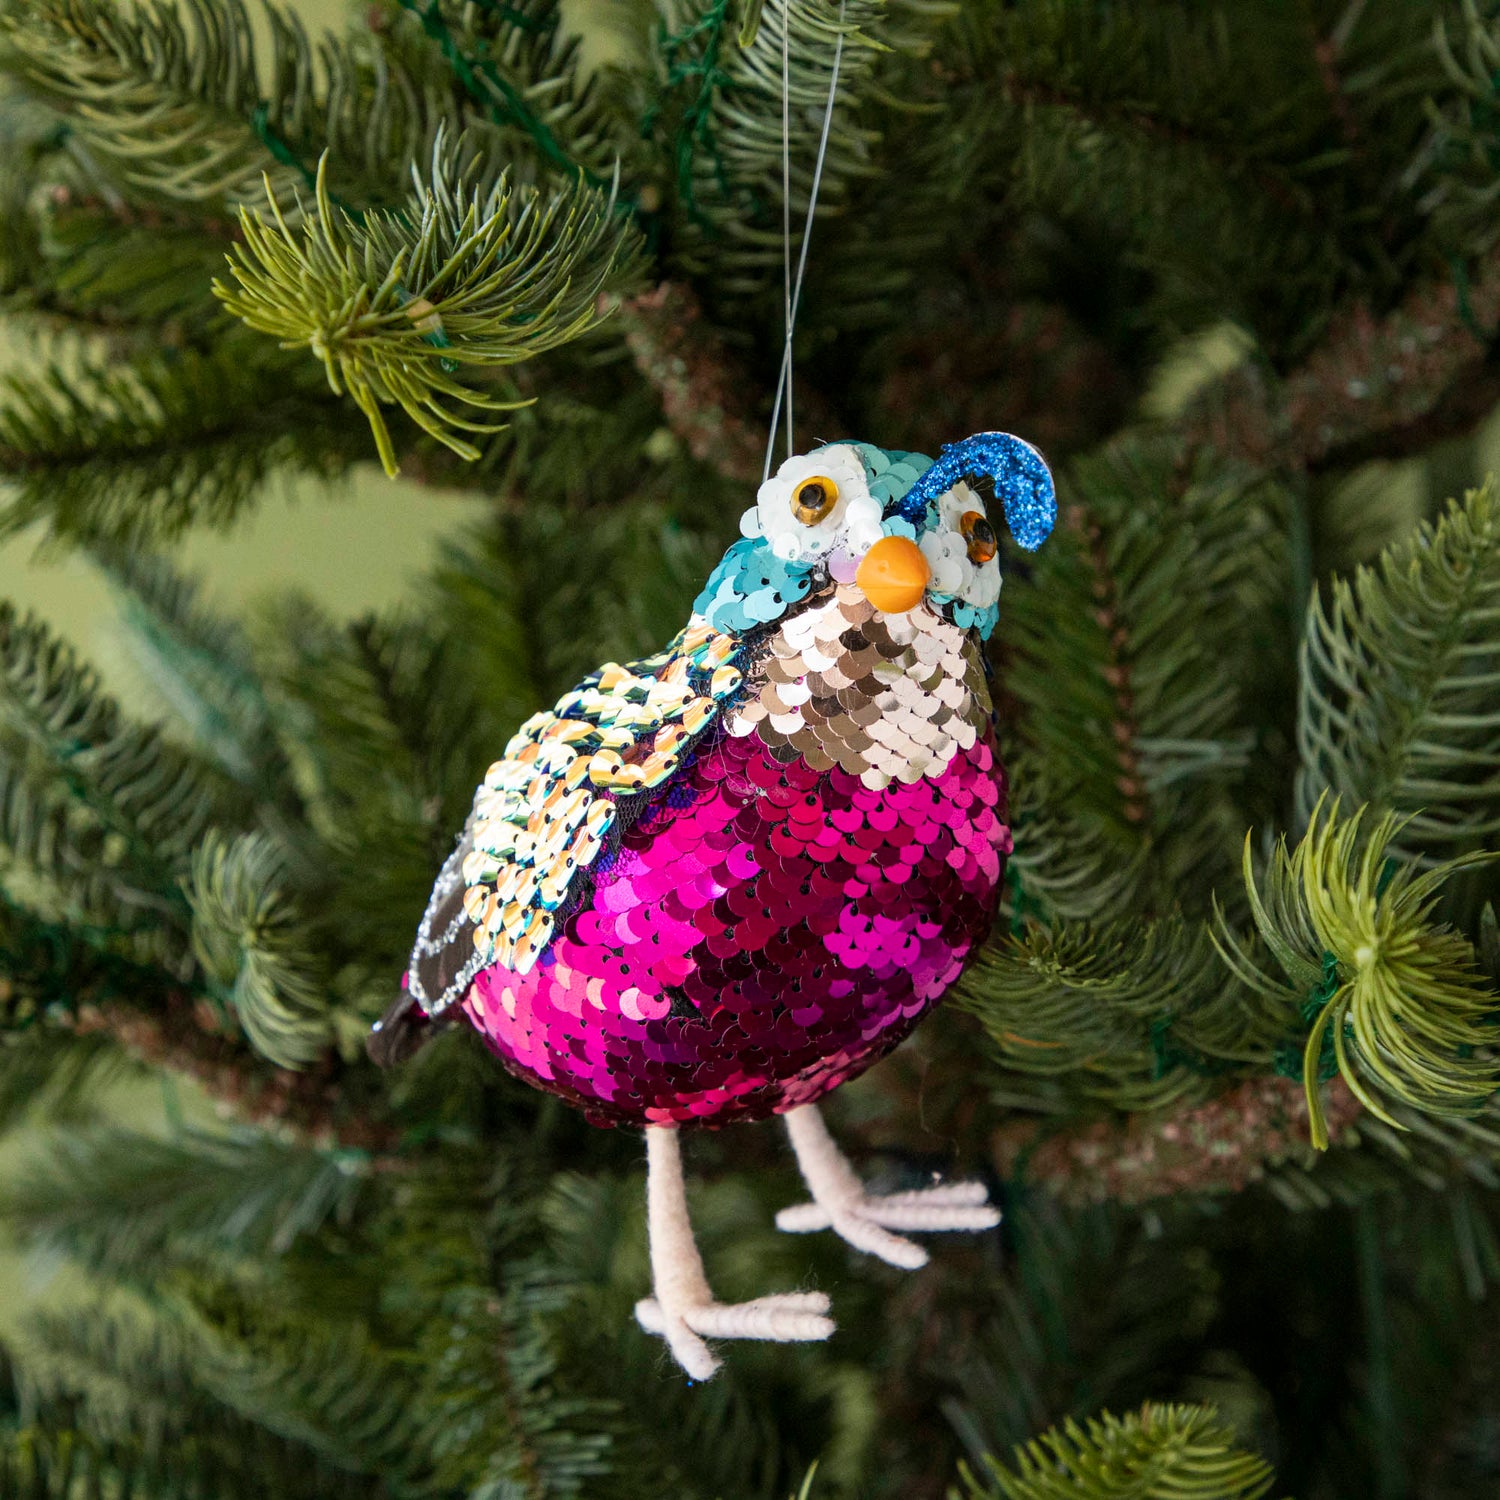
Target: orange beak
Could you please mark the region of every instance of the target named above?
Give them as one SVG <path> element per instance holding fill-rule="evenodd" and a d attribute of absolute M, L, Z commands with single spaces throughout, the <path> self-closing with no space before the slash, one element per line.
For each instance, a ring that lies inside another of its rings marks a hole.
<path fill-rule="evenodd" d="M 867 551 L 856 572 L 855 582 L 870 603 L 880 612 L 890 614 L 907 612 L 923 600 L 932 573 L 924 555 L 915 542 L 900 536 L 887 536 L 878 541 Z"/>

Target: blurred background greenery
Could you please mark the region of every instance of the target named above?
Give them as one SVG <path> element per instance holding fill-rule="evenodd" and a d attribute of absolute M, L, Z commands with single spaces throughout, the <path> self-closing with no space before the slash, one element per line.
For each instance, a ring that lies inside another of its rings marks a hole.
<path fill-rule="evenodd" d="M 306 592 L 340 620 L 399 604 L 417 590 L 444 542 L 490 510 L 487 500 L 385 477 L 373 458 L 349 479 L 330 483 L 303 476 L 286 476 L 228 532 L 195 530 L 169 551 L 178 565 L 203 581 L 206 602 L 231 614 L 244 613 L 269 594 L 287 590 Z M 120 647 L 118 600 L 99 571 L 76 551 L 47 549 L 33 531 L 0 541 L 0 596 L 38 614 L 98 666 L 113 691 L 132 707 L 139 695 L 130 658 Z M 184 1121 L 208 1130 L 218 1121 L 215 1110 L 189 1079 L 169 1080 L 165 1091 L 154 1079 L 123 1076 L 94 1098 L 105 1113 L 140 1130 L 164 1133 Z M 65 1300 L 82 1281 L 62 1263 L 21 1257 L 0 1244 L 0 1339 L 42 1301 L 50 1305 Z M 0 1180 L 26 1160 L 34 1144 L 25 1128 L 0 1137 Z M 340 0 L 294 0 L 310 31 L 338 23 L 345 8 Z M 13 324 L 0 329 L 0 374 L 14 367 L 21 354 Z"/>
<path fill-rule="evenodd" d="M 400 601 L 416 586 L 440 542 L 489 508 L 482 500 L 386 479 L 373 461 L 355 471 L 354 480 L 331 485 L 303 477 L 287 478 L 229 533 L 193 532 L 173 551 L 179 565 L 203 578 L 211 604 L 241 611 L 270 590 L 292 588 L 311 592 L 329 611 L 343 618 Z M 114 649 L 115 602 L 100 575 L 75 553 L 40 553 L 35 534 L 0 541 L 0 595 L 40 614 L 101 667 L 117 690 L 130 697 L 128 667 Z M 343 0 L 297 0 L 291 5 L 313 33 L 342 21 Z M 17 361 L 14 324 L 0 330 L 0 373 Z"/>

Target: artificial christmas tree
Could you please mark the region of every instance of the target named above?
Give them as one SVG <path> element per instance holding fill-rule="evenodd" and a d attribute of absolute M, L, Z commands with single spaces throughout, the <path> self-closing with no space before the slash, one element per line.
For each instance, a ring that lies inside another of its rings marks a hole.
<path fill-rule="evenodd" d="M 1493 238 L 1500 20 L 1475 0 L 1326 4 L 677 2 L 567 10 L 537 0 L 379 3 L 316 45 L 295 21 L 217 0 L 141 8 L 107 0 L 5 0 L 1 268 L 6 316 L 53 338 L 0 389 L 4 527 L 84 552 L 117 583 L 160 701 L 128 712 L 40 621 L 0 616 L 1 1101 L 27 1139 L 0 1206 L 15 1241 L 72 1267 L 72 1295 L 4 1325 L 4 1484 L 23 1493 L 575 1495 L 828 1496 L 1267 1494 L 1315 1497 L 1483 1495 L 1495 1480 L 1497 1190 L 1495 845 L 1500 791 L 1500 515 L 1485 481 L 1500 295 Z M 644 658 L 678 630 L 760 479 L 789 302 L 785 221 L 804 223 L 836 57 L 839 68 L 795 345 L 796 452 L 857 432 L 929 454 L 965 433 L 1006 428 L 1038 442 L 1058 479 L 1059 527 L 1034 558 L 1009 550 L 991 654 L 1014 837 L 1001 922 L 946 1006 L 830 1109 L 873 1190 L 906 1192 L 942 1173 L 985 1173 L 1006 1217 L 909 1280 L 771 1224 L 796 1188 L 763 1132 L 699 1137 L 693 1210 L 718 1295 L 839 1285 L 840 1332 L 824 1345 L 745 1347 L 711 1385 L 689 1387 L 629 1315 L 647 1279 L 639 1145 L 505 1079 L 464 1030 L 444 1034 L 387 1080 L 364 1056 L 363 1036 L 397 993 L 415 927 L 478 781 L 528 715 L 606 662 Z M 209 612 L 170 555 L 186 529 L 230 524 L 286 472 L 361 480 L 371 459 L 492 504 L 403 611 L 342 626 L 299 597 L 235 622 Z M 143 1133 L 110 1118 L 101 1081 L 123 1068 L 207 1095 L 225 1117 Z"/>

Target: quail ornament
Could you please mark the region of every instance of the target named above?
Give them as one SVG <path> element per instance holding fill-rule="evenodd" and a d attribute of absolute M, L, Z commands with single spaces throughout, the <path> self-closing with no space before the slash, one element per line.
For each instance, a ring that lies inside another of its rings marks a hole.
<path fill-rule="evenodd" d="M 694 1379 L 714 1373 L 708 1339 L 820 1340 L 833 1331 L 824 1294 L 792 1292 L 727 1306 L 713 1299 L 689 1223 L 679 1143 L 681 1129 L 783 1116 L 810 1199 L 776 1218 L 790 1233 L 830 1229 L 861 1250 L 908 1269 L 927 1260 L 909 1231 L 981 1231 L 999 1222 L 981 1183 L 958 1182 L 882 1197 L 868 1194 L 822 1123 L 816 1101 L 890 1052 L 942 997 L 990 929 L 1011 844 L 983 645 L 996 624 L 1001 580 L 993 522 L 968 480 L 987 476 L 1017 543 L 1035 549 L 1056 520 L 1053 480 L 1037 451 L 1013 436 L 989 432 L 946 447 L 939 459 L 843 441 L 788 460 L 765 482 L 679 636 L 653 657 L 601 667 L 553 707 L 525 722 L 487 773 L 421 922 L 402 996 L 371 1036 L 371 1052 L 384 1064 L 406 1055 L 433 1021 L 464 1015 L 511 1073 L 581 1109 L 594 1124 L 644 1128 L 653 1294 L 635 1312 Z"/>

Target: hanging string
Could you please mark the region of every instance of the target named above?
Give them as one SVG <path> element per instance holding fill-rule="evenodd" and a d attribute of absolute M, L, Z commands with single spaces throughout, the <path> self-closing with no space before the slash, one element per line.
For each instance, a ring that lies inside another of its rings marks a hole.
<path fill-rule="evenodd" d="M 763 480 L 769 476 L 783 399 L 786 404 L 786 456 L 792 456 L 794 437 L 792 370 L 793 337 L 807 263 L 812 227 L 828 146 L 844 45 L 845 0 L 840 0 L 838 33 L 795 279 L 791 281 L 790 262 L 790 153 L 789 54 L 790 0 L 783 4 L 783 74 L 782 78 L 784 265 L 787 293 L 785 315 L 785 337 L 764 462 Z"/>
<path fill-rule="evenodd" d="M 783 243 L 785 347 L 790 347 L 794 320 L 791 261 L 790 91 L 789 39 L 790 35 L 790 0 L 785 0 L 782 17 L 781 58 L 781 98 L 783 207 Z M 793 454 L 793 409 L 791 371 L 788 365 L 785 370 L 786 396 L 786 449 L 788 458 Z M 772 429 L 774 435 L 775 422 L 773 418 Z"/>

